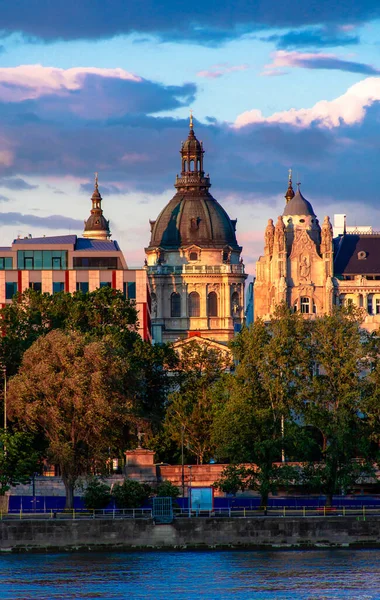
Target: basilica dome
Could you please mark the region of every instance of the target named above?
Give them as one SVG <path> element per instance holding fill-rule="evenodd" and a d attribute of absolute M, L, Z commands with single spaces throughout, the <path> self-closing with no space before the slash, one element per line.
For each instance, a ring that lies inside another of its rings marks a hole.
<path fill-rule="evenodd" d="M 202 143 L 196 138 L 191 121 L 189 136 L 183 144 L 180 152 L 182 168 L 181 175 L 177 177 L 175 185 L 178 191 L 161 212 L 156 221 L 151 221 L 151 237 L 149 249 L 158 248 L 173 250 L 193 244 L 197 245 L 203 248 L 222 248 L 229 246 L 235 250 L 241 250 L 237 243 L 235 231 L 236 220 L 231 220 L 225 210 L 213 197 L 208 190 L 211 186 L 209 176 L 203 172 L 203 158 L 204 152 Z"/>

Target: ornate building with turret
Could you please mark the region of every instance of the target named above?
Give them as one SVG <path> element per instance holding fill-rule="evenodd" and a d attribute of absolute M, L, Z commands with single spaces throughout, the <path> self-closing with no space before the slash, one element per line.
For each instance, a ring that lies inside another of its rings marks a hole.
<path fill-rule="evenodd" d="M 188 137 L 181 147 L 181 175 L 176 177 L 175 187 L 177 191 L 155 221 L 150 221 L 151 237 L 149 245 L 146 249 L 146 266 L 152 293 L 152 325 L 153 337 L 156 342 L 174 341 L 196 335 L 224 343 L 229 341 L 242 324 L 244 316 L 244 285 L 246 277 L 240 248 L 236 238 L 236 220 L 232 220 L 210 193 L 210 176 L 204 172 L 204 146 L 195 136 L 192 119 L 190 119 L 190 129 Z"/>
<path fill-rule="evenodd" d="M 260 317 L 266 320 L 272 315 L 277 305 L 283 302 L 306 315 L 311 315 L 329 313 L 336 298 L 333 277 L 333 232 L 329 217 L 325 217 L 321 228 L 312 206 L 302 195 L 299 184 L 295 194 L 290 174 L 286 196 L 286 203 L 283 213 L 278 218 L 275 226 L 271 218 L 266 228 L 264 255 L 257 260 L 256 278 L 254 289 L 254 308 L 255 318 Z"/>
<path fill-rule="evenodd" d="M 256 278 L 254 286 L 254 318 L 269 319 L 278 304 L 285 301 L 288 306 L 300 312 L 307 318 L 331 313 L 333 306 L 352 303 L 363 310 L 363 327 L 370 331 L 376 331 L 380 325 L 380 234 L 372 231 L 372 227 L 346 227 L 346 215 L 336 215 L 338 226 L 334 225 L 335 237 L 329 216 L 325 216 L 321 227 L 310 203 L 303 196 L 299 189 L 294 193 L 290 174 L 284 212 L 278 217 L 276 226 L 270 218 L 265 233 L 264 256 L 260 257 L 256 265 Z"/>

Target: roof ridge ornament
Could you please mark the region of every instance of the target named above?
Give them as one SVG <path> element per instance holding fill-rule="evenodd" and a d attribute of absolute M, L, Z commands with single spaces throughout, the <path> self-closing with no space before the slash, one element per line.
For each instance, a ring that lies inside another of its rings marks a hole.
<path fill-rule="evenodd" d="M 191 108 L 190 111 L 190 123 L 189 121 L 190 130 L 193 130 L 193 112 Z"/>

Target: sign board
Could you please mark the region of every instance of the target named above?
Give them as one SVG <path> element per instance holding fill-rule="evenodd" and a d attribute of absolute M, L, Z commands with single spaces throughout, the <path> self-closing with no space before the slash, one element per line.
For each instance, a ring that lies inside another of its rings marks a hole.
<path fill-rule="evenodd" d="M 214 492 L 213 487 L 191 487 L 190 491 L 191 509 L 195 511 L 209 511 L 213 510 L 213 502 Z"/>

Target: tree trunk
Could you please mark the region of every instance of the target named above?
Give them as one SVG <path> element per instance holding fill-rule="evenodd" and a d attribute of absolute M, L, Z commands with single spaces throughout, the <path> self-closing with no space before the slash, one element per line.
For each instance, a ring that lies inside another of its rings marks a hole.
<path fill-rule="evenodd" d="M 260 507 L 258 507 L 262 510 L 266 510 L 267 509 L 269 493 L 267 492 L 262 492 L 260 498 Z"/>
<path fill-rule="evenodd" d="M 63 476 L 62 478 L 65 486 L 66 496 L 65 509 L 73 509 L 74 503 L 74 485 L 72 481 L 67 478 Z"/>
<path fill-rule="evenodd" d="M 330 492 L 326 494 L 326 502 L 325 504 L 326 508 L 331 508 L 333 504 L 333 493 L 330 493 Z"/>

